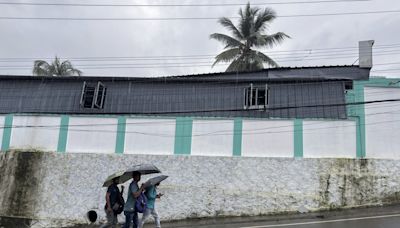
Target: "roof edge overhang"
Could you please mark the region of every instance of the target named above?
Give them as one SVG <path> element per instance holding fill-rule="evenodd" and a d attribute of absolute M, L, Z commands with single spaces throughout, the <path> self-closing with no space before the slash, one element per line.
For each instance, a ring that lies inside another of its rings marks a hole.
<path fill-rule="evenodd" d="M 53 81 L 96 81 L 100 80 L 107 81 L 121 81 L 144 82 L 212 82 L 217 81 L 236 82 L 259 81 L 289 81 L 330 80 L 368 80 L 370 75 L 370 68 L 361 68 L 355 65 L 349 66 L 330 66 L 308 67 L 298 67 L 294 68 L 290 67 L 274 68 L 265 69 L 257 71 L 245 72 L 229 72 L 213 73 L 190 75 L 154 77 L 130 77 L 102 76 L 83 76 L 53 77 L 43 76 L 13 75 L 0 75 L 0 80 L 30 80 Z"/>

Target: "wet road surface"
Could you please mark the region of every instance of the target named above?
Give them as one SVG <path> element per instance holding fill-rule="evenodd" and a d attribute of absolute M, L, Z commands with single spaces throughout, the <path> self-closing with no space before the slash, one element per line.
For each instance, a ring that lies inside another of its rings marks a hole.
<path fill-rule="evenodd" d="M 197 227 L 202 228 L 273 228 L 339 228 L 400 228 L 400 205 L 395 206 L 368 208 L 318 213 L 295 215 L 259 217 L 239 218 L 232 218 L 209 220 L 200 219 L 191 221 L 164 224 L 163 227 L 188 227 L 193 228 Z M 146 227 L 153 227 L 150 224 Z"/>
<path fill-rule="evenodd" d="M 162 222 L 162 228 L 181 228 L 185 227 L 192 228 L 276 228 L 362 228 L 400 228 L 400 205 L 395 205 L 391 206 L 366 208 L 323 212 L 319 212 L 300 214 L 293 214 L 270 216 L 248 217 L 211 218 L 185 220 L 176 222 Z M 15 219 L 0 217 L 0 228 L 17 227 L 30 227 L 26 221 L 19 219 Z M 99 224 L 83 224 L 70 227 L 71 228 L 99 228 Z M 154 223 L 145 224 L 145 228 L 149 228 L 154 227 Z M 39 220 L 38 227 L 45 227 L 40 225 Z"/>
<path fill-rule="evenodd" d="M 345 219 L 341 219 L 329 220 L 321 219 L 302 221 L 297 221 L 269 222 L 263 222 L 235 224 L 210 225 L 205 227 L 216 228 L 225 228 L 229 227 L 236 228 L 284 228 L 290 228 L 294 227 L 299 228 L 343 228 L 347 227 L 352 228 L 400 228 L 400 214 L 394 214 L 396 215 L 391 215 L 368 217 L 360 217 Z"/>

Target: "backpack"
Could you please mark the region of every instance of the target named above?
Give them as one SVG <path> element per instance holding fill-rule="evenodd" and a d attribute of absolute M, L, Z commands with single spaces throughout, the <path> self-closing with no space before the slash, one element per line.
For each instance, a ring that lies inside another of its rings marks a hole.
<path fill-rule="evenodd" d="M 121 214 L 123 211 L 125 202 L 123 197 L 122 194 L 122 192 L 119 198 L 118 197 L 118 202 L 115 204 L 118 204 L 118 207 L 115 209 L 113 208 L 114 213 L 117 214 Z"/>
<path fill-rule="evenodd" d="M 147 199 L 144 193 L 142 192 L 136 199 L 135 204 L 135 208 L 136 212 L 140 213 L 144 213 L 145 209 L 146 211 L 147 205 Z"/>
<path fill-rule="evenodd" d="M 123 196 L 124 186 L 120 186 L 122 187 L 121 193 L 118 188 L 118 191 L 119 195 L 117 200 L 118 201 L 113 204 L 115 205 L 112 205 L 113 212 L 116 214 L 121 214 L 123 211 L 125 202 Z M 105 204 L 104 209 L 107 210 L 107 204 Z"/>
<path fill-rule="evenodd" d="M 123 199 L 124 186 L 121 186 L 121 191 L 118 198 L 118 208 L 115 210 L 114 211 L 115 214 L 120 214 L 122 213 L 124 208 L 125 202 L 124 197 Z"/>

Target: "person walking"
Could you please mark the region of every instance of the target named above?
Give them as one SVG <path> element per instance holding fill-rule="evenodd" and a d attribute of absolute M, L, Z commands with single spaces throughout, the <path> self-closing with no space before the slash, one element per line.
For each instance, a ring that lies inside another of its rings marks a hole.
<path fill-rule="evenodd" d="M 143 214 L 142 219 L 141 219 L 139 228 L 142 228 L 146 220 L 152 215 L 155 221 L 156 227 L 157 228 L 161 228 L 160 221 L 157 211 L 155 207 L 155 202 L 156 198 L 160 198 L 163 194 L 159 193 L 158 195 L 157 190 L 158 185 L 159 187 L 159 183 L 155 184 L 157 185 L 151 185 L 145 188 L 145 194 L 147 198 L 147 207 L 144 213 Z"/>
<path fill-rule="evenodd" d="M 136 171 L 132 173 L 132 181 L 127 192 L 128 196 L 127 195 L 127 200 L 124 206 L 124 214 L 126 218 L 126 222 L 125 223 L 124 228 L 130 228 L 131 223 L 133 224 L 133 228 L 137 228 L 139 224 L 138 223 L 138 215 L 135 206 L 136 200 L 143 191 L 144 187 L 143 183 L 139 189 L 138 184 L 139 180 L 140 181 L 141 177 L 141 173 Z"/>
<path fill-rule="evenodd" d="M 117 211 L 123 202 L 121 202 L 122 196 L 122 194 L 119 189 L 117 185 L 118 183 L 118 177 L 117 177 L 112 180 L 112 184 L 108 187 L 106 195 L 106 200 L 105 211 L 107 219 L 107 223 L 100 227 L 104 228 L 109 227 L 115 228 L 118 222 L 118 221 L 117 217 L 118 213 Z"/>

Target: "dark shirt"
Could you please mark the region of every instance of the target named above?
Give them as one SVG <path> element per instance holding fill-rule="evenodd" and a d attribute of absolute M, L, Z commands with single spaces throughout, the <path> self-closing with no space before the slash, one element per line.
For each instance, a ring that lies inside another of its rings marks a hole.
<path fill-rule="evenodd" d="M 113 184 L 108 187 L 107 193 L 110 193 L 110 203 L 111 205 L 110 204 L 111 208 L 115 203 L 119 202 L 120 192 L 118 186 L 115 184 Z"/>

